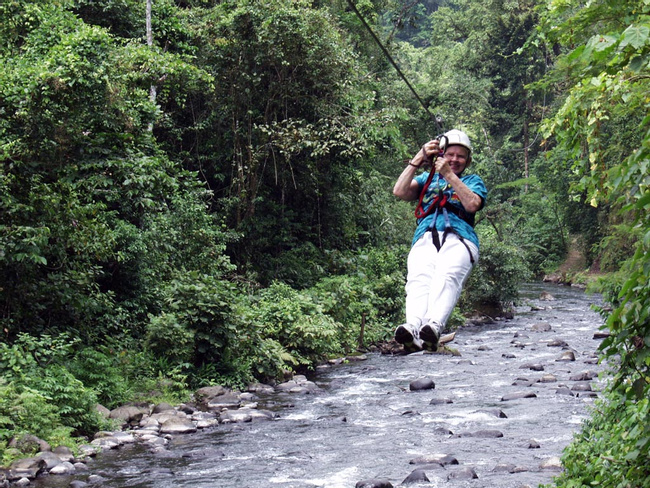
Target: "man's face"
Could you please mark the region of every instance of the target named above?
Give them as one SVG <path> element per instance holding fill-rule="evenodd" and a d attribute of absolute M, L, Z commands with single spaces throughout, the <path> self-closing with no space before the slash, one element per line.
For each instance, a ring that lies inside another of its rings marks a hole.
<path fill-rule="evenodd" d="M 444 157 L 447 161 L 451 169 L 456 175 L 460 175 L 464 171 L 468 164 L 469 155 L 469 151 L 463 146 L 457 145 L 453 145 L 446 149 Z"/>

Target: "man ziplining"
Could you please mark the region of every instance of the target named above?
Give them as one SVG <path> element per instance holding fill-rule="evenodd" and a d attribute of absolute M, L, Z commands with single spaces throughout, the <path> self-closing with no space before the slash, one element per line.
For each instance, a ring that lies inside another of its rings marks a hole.
<path fill-rule="evenodd" d="M 395 339 L 409 352 L 425 349 L 433 351 L 437 350 L 440 336 L 460 296 L 462 288 L 479 256 L 479 241 L 474 229 L 475 213 L 484 207 L 487 196 L 487 190 L 482 179 L 476 174 L 462 175 L 470 164 L 472 147 L 468 135 L 455 128 L 438 138 L 426 143 L 405 168 L 394 185 L 393 194 L 406 202 L 418 200 L 416 211 L 417 224 L 407 262 L 406 303 L 406 323 L 398 326 L 395 332 Z M 431 170 L 415 177 L 415 172 L 427 162 L 431 163 Z"/>

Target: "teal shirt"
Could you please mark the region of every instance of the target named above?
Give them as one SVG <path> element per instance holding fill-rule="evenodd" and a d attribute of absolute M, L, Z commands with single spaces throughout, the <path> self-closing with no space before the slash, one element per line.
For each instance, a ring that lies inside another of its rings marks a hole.
<path fill-rule="evenodd" d="M 429 208 L 433 200 L 438 194 L 440 188 L 447 197 L 450 203 L 470 215 L 463 207 L 458 196 L 451 185 L 443 178 L 439 174 L 435 174 L 427 190 L 422 202 L 422 206 L 425 211 Z M 454 213 L 447 212 L 450 226 L 457 234 L 473 243 L 479 248 L 479 240 L 472 226 Z M 478 175 L 472 174 L 461 176 L 460 179 L 469 189 L 480 197 L 482 201 L 481 208 L 484 206 L 487 198 L 487 189 L 482 179 Z M 421 238 L 433 223 L 433 213 L 423 218 L 417 220 L 417 227 L 412 241 L 412 245 Z M 435 228 L 441 232 L 445 230 L 445 218 L 441 209 L 436 219 Z M 417 176 L 415 179 L 418 182 L 420 194 L 430 173 L 426 172 Z"/>

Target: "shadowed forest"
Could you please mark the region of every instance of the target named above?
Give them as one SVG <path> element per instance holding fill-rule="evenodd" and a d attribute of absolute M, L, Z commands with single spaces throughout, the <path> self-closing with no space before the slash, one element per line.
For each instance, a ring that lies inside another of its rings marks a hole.
<path fill-rule="evenodd" d="M 180 401 L 194 389 L 212 384 L 240 388 L 254 381 L 272 381 L 312 370 L 320 361 L 387 341 L 403 318 L 406 259 L 415 225 L 414 206 L 392 196 L 394 180 L 426 141 L 453 127 L 468 132 L 474 149 L 470 171 L 479 174 L 490 190 L 487 205 L 476 217 L 482 253 L 449 325 L 460 328 L 471 316 L 501 316 L 517 304 L 519 285 L 553 273 L 563 282 L 584 285 L 604 295 L 607 332 L 600 352 L 617 364 L 604 397 L 565 454 L 557 486 L 649 486 L 650 350 L 650 3 L 646 0 L 328 0 L 4 0 L 0 6 L 0 448 L 3 466 L 26 453 L 10 446 L 10 440 L 27 433 L 70 447 L 108 425 L 95 409 L 98 403 L 110 408 L 132 401 Z M 586 256 L 584 269 L 560 268 L 570 251 Z"/>

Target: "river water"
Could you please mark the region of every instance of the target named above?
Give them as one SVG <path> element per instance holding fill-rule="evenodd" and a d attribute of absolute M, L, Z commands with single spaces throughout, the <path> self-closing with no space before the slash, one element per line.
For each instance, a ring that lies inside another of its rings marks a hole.
<path fill-rule="evenodd" d="M 103 453 L 89 463 L 90 472 L 105 477 L 100 486 L 120 488 L 132 487 L 301 488 L 352 488 L 361 480 L 382 479 L 397 487 L 414 469 L 422 468 L 429 480 L 407 485 L 413 487 L 487 487 L 518 488 L 551 482 L 559 470 L 542 467 L 547 460 L 559 457 L 587 414 L 602 380 L 581 381 L 575 376 L 585 372 L 589 378 L 604 368 L 595 361 L 600 340 L 593 338 L 603 321 L 590 307 L 600 299 L 574 288 L 548 284 L 528 284 L 522 291 L 522 303 L 513 320 L 460 329 L 451 345 L 460 356 L 422 353 L 394 356 L 370 353 L 365 361 L 338 365 L 319 370 L 311 379 L 322 391 L 306 395 L 279 393 L 259 399 L 260 407 L 276 411 L 277 420 L 235 424 L 224 424 L 192 434 L 175 436 L 166 450 L 157 454 L 137 445 Z M 72 477 L 52 476 L 36 480 L 35 485 L 50 488 L 68 486 L 72 479 L 83 480 L 88 474 Z M 458 460 L 455 465 L 418 464 L 418 457 L 448 455 Z M 435 381 L 435 390 L 410 391 L 410 383 L 423 377 Z M 544 291 L 554 296 L 554 301 L 539 300 Z M 575 362 L 562 356 L 570 351 L 574 353 Z M 526 394 L 529 398 L 508 399 Z M 467 480 L 468 473 L 477 476 Z"/>

